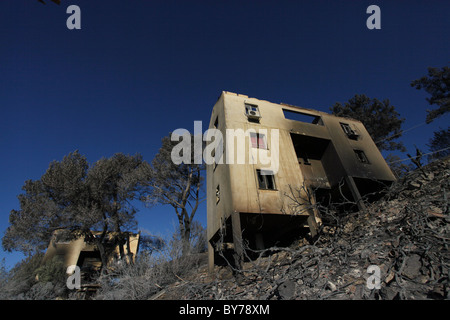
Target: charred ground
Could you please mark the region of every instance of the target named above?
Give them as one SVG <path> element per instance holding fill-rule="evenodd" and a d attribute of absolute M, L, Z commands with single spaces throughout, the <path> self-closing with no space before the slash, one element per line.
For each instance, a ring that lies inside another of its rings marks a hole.
<path fill-rule="evenodd" d="M 199 267 L 185 274 L 175 282 L 158 291 L 150 299 L 329 299 L 449 299 L 449 281 L 450 255 L 448 249 L 450 239 L 449 182 L 449 157 L 411 172 L 391 186 L 381 199 L 367 205 L 367 211 L 339 215 L 329 211 L 325 224 L 318 238 L 311 242 L 299 241 L 286 248 L 272 248 L 258 252 L 259 258 L 245 263 L 242 271 L 234 270 L 230 267 L 217 267 L 214 276 L 207 273 L 206 258 L 199 263 Z M 368 289 L 367 279 L 372 275 L 366 271 L 371 264 L 380 267 L 380 289 Z"/>

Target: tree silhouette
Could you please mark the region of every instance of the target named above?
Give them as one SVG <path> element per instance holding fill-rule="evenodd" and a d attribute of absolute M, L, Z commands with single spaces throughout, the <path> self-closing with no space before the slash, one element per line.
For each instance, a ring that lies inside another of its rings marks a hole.
<path fill-rule="evenodd" d="M 172 160 L 171 155 L 173 147 L 178 143 L 170 140 L 170 136 L 167 136 L 162 139 L 162 145 L 158 153 L 153 160 L 151 164 L 150 174 L 151 178 L 147 190 L 145 197 L 145 201 L 150 205 L 159 204 L 166 204 L 173 207 L 179 222 L 179 229 L 183 246 L 183 255 L 189 253 L 190 249 L 190 242 L 193 219 L 196 212 L 200 204 L 205 200 L 204 193 L 202 189 L 204 179 L 202 173 L 205 169 L 204 164 L 187 163 L 175 164 Z"/>
<path fill-rule="evenodd" d="M 428 76 L 424 76 L 411 82 L 411 86 L 419 90 L 423 89 L 432 96 L 426 99 L 430 105 L 437 105 L 438 109 L 427 110 L 426 122 L 429 123 L 435 119 L 450 111 L 450 68 L 446 66 L 440 69 L 431 67 L 428 68 Z"/>
<path fill-rule="evenodd" d="M 377 99 L 372 99 L 363 94 L 357 94 L 344 104 L 337 102 L 329 109 L 335 116 L 348 117 L 361 121 L 364 125 L 377 146 L 381 150 L 397 150 L 404 151 L 405 149 L 402 143 L 393 141 L 401 136 L 401 127 L 405 119 L 400 117 L 399 113 L 395 109 L 395 107 L 391 105 L 388 99 L 381 101 Z"/>
<path fill-rule="evenodd" d="M 59 5 L 61 2 L 60 0 L 50 0 L 53 2 Z M 42 0 L 38 0 L 40 3 L 45 4 L 47 4 Z"/>
<path fill-rule="evenodd" d="M 433 138 L 430 139 L 428 146 L 430 151 L 434 153 L 427 157 L 429 161 L 436 159 L 442 158 L 446 157 L 450 155 L 450 126 L 446 130 L 442 129 L 435 132 Z"/>

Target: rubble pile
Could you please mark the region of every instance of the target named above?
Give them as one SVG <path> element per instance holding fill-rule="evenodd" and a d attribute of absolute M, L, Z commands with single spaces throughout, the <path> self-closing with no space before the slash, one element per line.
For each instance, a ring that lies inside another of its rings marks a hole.
<path fill-rule="evenodd" d="M 245 263 L 242 270 L 235 270 L 232 275 L 229 268 L 218 268 L 217 274 L 212 278 L 203 272 L 190 279 L 179 283 L 173 288 L 172 295 L 166 292 L 166 297 L 178 299 L 386 299 L 450 299 L 449 285 L 450 257 L 448 248 L 450 240 L 450 215 L 448 199 L 450 195 L 449 168 L 450 157 L 443 160 L 434 162 L 411 173 L 391 186 L 386 195 L 375 203 L 367 204 L 367 210 L 335 218 L 336 223 L 325 225 L 319 237 L 311 243 L 301 241 L 287 248 L 271 248 L 260 252 L 260 258 Z"/>

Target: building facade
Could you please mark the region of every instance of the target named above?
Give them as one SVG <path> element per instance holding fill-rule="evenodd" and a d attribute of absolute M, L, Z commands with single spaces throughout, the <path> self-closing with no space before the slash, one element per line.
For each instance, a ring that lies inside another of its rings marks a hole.
<path fill-rule="evenodd" d="M 316 204 L 319 200 L 323 204 L 347 200 L 358 209 L 364 209 L 363 197 L 378 192 L 382 186 L 393 182 L 395 178 L 380 152 L 362 123 L 353 119 L 337 117 L 327 113 L 285 104 L 279 104 L 229 92 L 222 92 L 212 111 L 209 129 L 216 129 L 223 135 L 223 151 L 214 150 L 215 163 L 207 166 L 207 214 L 210 270 L 223 250 L 230 249 L 233 253 L 233 263 L 239 264 L 243 257 L 243 248 L 261 249 L 280 244 L 291 235 L 298 235 L 304 232 L 313 237 L 321 220 Z"/>
<path fill-rule="evenodd" d="M 57 233 L 55 231 L 43 258 L 43 264 L 55 258 L 61 259 L 68 274 L 72 274 L 77 265 L 83 271 L 91 272 L 99 270 L 102 266 L 102 262 L 99 249 L 93 241 L 87 243 L 84 237 L 80 236 L 69 240 L 57 240 Z M 106 260 L 109 265 L 118 259 L 122 252 L 126 263 L 134 262 L 139 249 L 140 233 L 134 233 L 126 232 L 120 233 L 120 238 L 124 240 L 119 245 L 117 240 L 119 233 L 112 232 L 108 232 L 105 237 L 104 242 L 105 254 L 107 255 Z M 99 236 L 101 232 L 91 232 L 95 236 Z"/>

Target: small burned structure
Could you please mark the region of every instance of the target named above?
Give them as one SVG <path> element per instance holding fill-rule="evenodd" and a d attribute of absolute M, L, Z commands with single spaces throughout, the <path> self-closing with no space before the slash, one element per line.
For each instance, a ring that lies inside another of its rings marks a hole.
<path fill-rule="evenodd" d="M 214 148 L 211 155 L 215 158 L 215 162 L 207 166 L 207 209 L 209 266 L 211 270 L 228 247 L 233 254 L 235 263 L 239 265 L 243 258 L 243 241 L 251 248 L 260 249 L 282 244 L 293 235 L 297 236 L 308 233 L 314 237 L 321 222 L 320 213 L 314 203 L 339 202 L 349 198 L 357 210 L 364 209 L 363 197 L 377 192 L 396 179 L 363 124 L 357 120 L 335 116 L 327 113 L 281 103 L 277 104 L 229 92 L 222 92 L 212 111 L 209 129 L 218 129 L 223 140 L 223 150 Z M 216 143 L 217 136 L 208 143 Z"/>
<path fill-rule="evenodd" d="M 102 266 L 102 261 L 99 248 L 94 239 L 87 240 L 85 236 L 78 236 L 73 234 L 69 237 L 60 234 L 55 231 L 43 259 L 43 263 L 59 257 L 62 260 L 68 274 L 72 274 L 76 266 L 80 267 L 81 271 L 88 274 L 99 270 Z M 111 265 L 112 263 L 120 258 L 127 263 L 134 262 L 138 251 L 140 237 L 140 233 L 120 232 L 108 232 L 105 236 L 103 242 L 103 247 L 105 254 L 107 265 Z M 102 232 L 91 232 L 93 238 L 99 237 Z"/>

